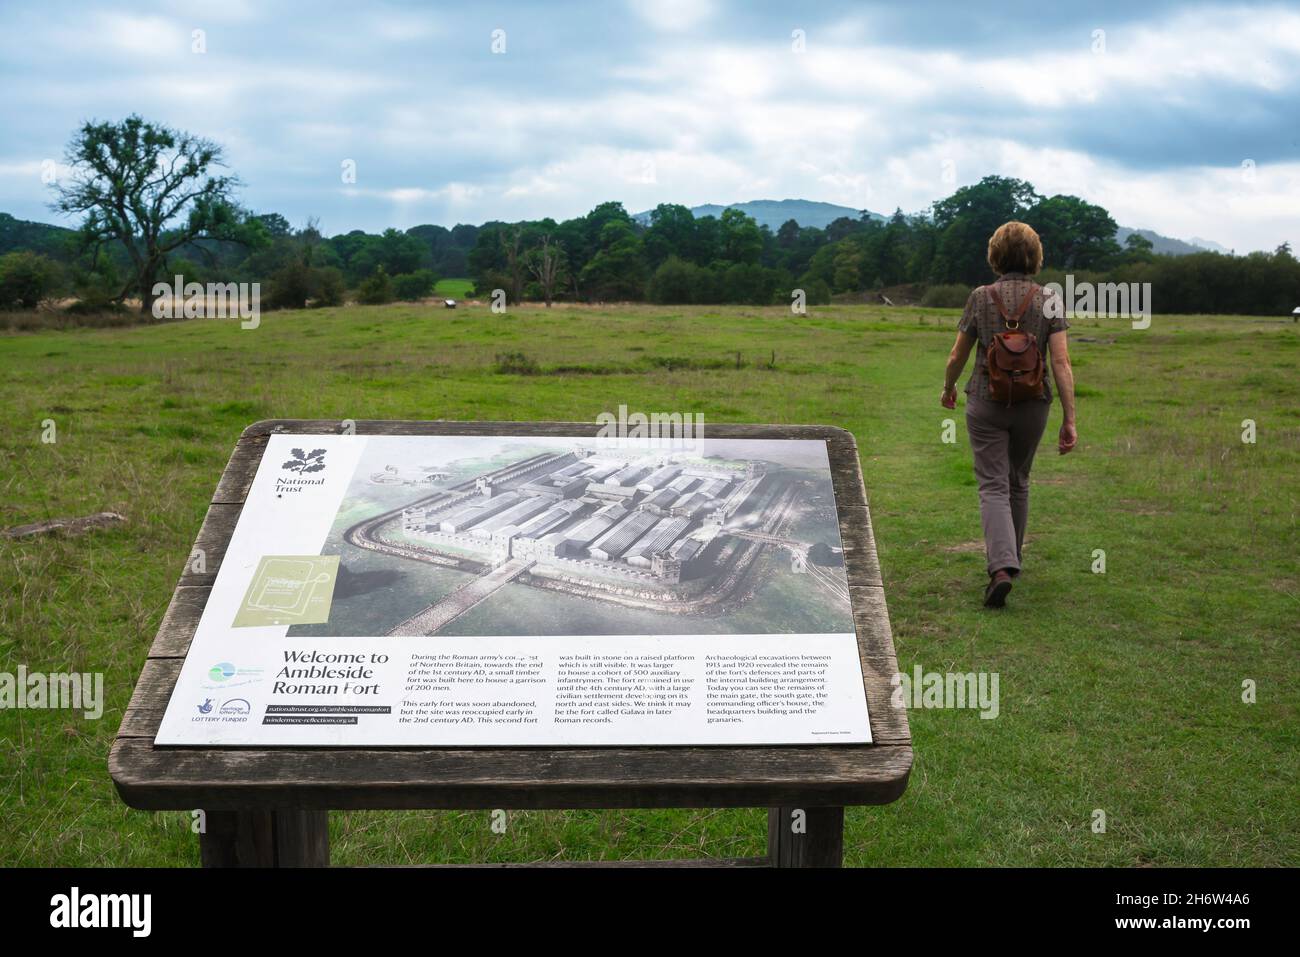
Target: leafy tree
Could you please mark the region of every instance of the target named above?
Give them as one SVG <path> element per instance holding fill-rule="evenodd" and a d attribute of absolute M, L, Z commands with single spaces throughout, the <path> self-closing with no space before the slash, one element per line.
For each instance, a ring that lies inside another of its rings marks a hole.
<path fill-rule="evenodd" d="M 701 268 L 695 264 L 687 262 L 675 255 L 671 255 L 658 266 L 651 278 L 647 291 L 647 297 L 650 301 L 661 304 L 689 304 L 697 301 L 695 297 L 700 294 L 700 280 L 698 274 Z"/>
<path fill-rule="evenodd" d="M 253 219 L 260 224 L 267 236 L 273 239 L 292 235 L 293 230 L 288 220 L 280 213 L 254 214 Z"/>
<path fill-rule="evenodd" d="M 222 148 L 213 142 L 132 116 L 120 122 L 86 122 L 70 141 L 66 159 L 73 172 L 69 181 L 58 187 L 59 197 L 52 207 L 58 212 L 85 216 L 81 231 L 87 247 L 118 242 L 126 251 L 132 273 L 118 296 L 123 299 L 134 290 L 140 297 L 142 313 L 152 311 L 154 283 L 165 273 L 169 254 L 181 247 L 205 238 L 257 243 L 264 237 L 263 226 L 237 208 L 231 198 L 238 179 L 214 172 L 224 166 Z"/>
<path fill-rule="evenodd" d="M 632 228 L 630 219 L 611 217 L 602 228 L 598 250 L 583 269 L 581 280 L 589 295 L 599 300 L 634 300 L 642 298 L 646 283 L 646 269 L 643 244 Z"/>
<path fill-rule="evenodd" d="M 68 308 L 74 312 L 93 313 L 123 308 L 116 295 L 122 286 L 122 279 L 111 257 L 102 256 L 92 260 L 87 264 L 81 263 L 73 270 L 73 291 L 77 300 Z"/>
<path fill-rule="evenodd" d="M 835 258 L 839 249 L 839 244 L 827 244 L 820 247 L 811 258 L 806 272 L 803 279 L 805 285 L 812 280 L 820 280 L 833 288 L 833 280 L 835 272 Z"/>
<path fill-rule="evenodd" d="M 8 309 L 16 306 L 26 309 L 34 309 L 52 294 L 58 278 L 58 269 L 56 264 L 46 257 L 29 251 L 14 251 L 0 257 L 0 308 Z"/>
<path fill-rule="evenodd" d="M 687 207 L 675 204 L 660 204 L 651 213 L 651 223 L 643 238 L 649 267 L 654 269 L 671 257 L 700 263 L 700 252 L 695 217 Z"/>
<path fill-rule="evenodd" d="M 807 305 L 820 305 L 831 304 L 832 291 L 829 285 L 823 280 L 814 278 L 809 282 L 802 283 L 800 287 L 804 288 Z"/>
<path fill-rule="evenodd" d="M 845 216 L 832 221 L 826 228 L 827 242 L 835 243 L 862 231 L 869 220 L 855 219 Z"/>
<path fill-rule="evenodd" d="M 773 303 L 779 294 L 787 295 L 793 284 L 788 274 L 781 270 L 767 268 L 755 263 L 736 263 L 727 267 L 723 279 L 724 301 L 754 305 L 767 305 Z"/>
<path fill-rule="evenodd" d="M 785 269 L 793 275 L 800 275 L 807 271 L 810 262 L 815 253 L 827 243 L 826 231 L 810 227 L 800 227 L 795 220 L 788 220 L 779 229 L 773 240 L 773 247 L 769 257 L 764 259 L 764 263 Z"/>
<path fill-rule="evenodd" d="M 394 297 L 393 281 L 381 264 L 372 275 L 363 280 L 357 291 L 358 301 L 364 304 L 385 304 L 393 301 Z"/>
<path fill-rule="evenodd" d="M 508 228 L 505 223 L 491 222 L 484 225 L 478 232 L 475 245 L 466 258 L 469 276 L 474 280 L 476 294 L 485 295 L 495 288 L 507 289 L 510 283 L 501 235 L 502 231 Z"/>
<path fill-rule="evenodd" d="M 422 269 L 413 272 L 399 275 L 392 277 L 392 287 L 394 298 L 401 301 L 417 301 L 425 298 L 431 294 L 437 279 L 432 270 Z"/>
<path fill-rule="evenodd" d="M 837 292 L 855 291 L 862 288 L 863 280 L 861 269 L 863 256 L 859 248 L 851 241 L 846 240 L 833 247 L 836 251 L 834 256 L 831 286 Z"/>
<path fill-rule="evenodd" d="M 440 225 L 419 225 L 406 230 L 407 235 L 419 240 L 427 249 L 423 260 L 436 275 L 447 276 L 465 276 L 467 268 L 466 255 L 474 247 L 477 234 L 477 227 L 460 225 L 450 230 Z"/>
<path fill-rule="evenodd" d="M 327 241 L 337 257 L 342 268 L 350 275 L 354 272 L 352 263 L 354 259 L 366 245 L 371 238 L 363 230 L 353 230 L 347 233 L 335 236 Z"/>
<path fill-rule="evenodd" d="M 1043 246 L 1045 263 L 1065 269 L 1101 269 L 1115 262 L 1121 250 L 1114 239 L 1117 224 L 1105 209 L 1073 196 L 1057 195 L 1040 201 L 1025 214 L 1025 220 L 1038 232 Z"/>
<path fill-rule="evenodd" d="M 312 280 L 309 305 L 315 308 L 338 306 L 343 304 L 346 293 L 346 286 L 344 276 L 338 268 L 330 266 L 312 268 Z"/>
<path fill-rule="evenodd" d="M 892 286 L 906 281 L 908 274 L 907 269 L 909 260 L 911 233 L 909 225 L 901 210 L 897 209 L 889 221 L 878 233 L 875 271 L 885 286 Z"/>
<path fill-rule="evenodd" d="M 909 217 L 910 237 L 910 253 L 906 270 L 907 279 L 913 282 L 922 281 L 930 274 L 938 243 L 938 231 L 931 220 L 925 215 Z"/>
<path fill-rule="evenodd" d="M 719 221 L 720 242 L 716 257 L 724 262 L 734 263 L 757 264 L 763 248 L 763 237 L 754 219 L 740 210 L 729 208 L 723 211 Z"/>
<path fill-rule="evenodd" d="M 381 265 L 390 276 L 413 272 L 421 267 L 430 257 L 429 251 L 419 238 L 402 232 L 394 228 L 388 228 L 379 236 L 365 235 L 346 262 L 348 274 L 359 280 L 372 275 Z"/>
<path fill-rule="evenodd" d="M 988 239 L 999 226 L 1010 220 L 1023 220 L 1027 212 L 1041 199 L 1029 183 L 1016 179 L 988 175 L 975 185 L 960 188 L 949 197 L 932 205 L 932 217 L 939 236 L 930 276 L 934 282 L 957 281 L 975 285 L 988 278 L 987 247 Z"/>
<path fill-rule="evenodd" d="M 1137 232 L 1132 232 L 1125 238 L 1125 260 L 1129 262 L 1150 262 L 1154 256 L 1154 245 L 1151 240 Z"/>
<path fill-rule="evenodd" d="M 299 259 L 292 259 L 281 266 L 271 277 L 268 290 L 262 302 L 269 308 L 276 309 L 280 308 L 297 309 L 305 308 L 313 290 L 312 269 Z"/>

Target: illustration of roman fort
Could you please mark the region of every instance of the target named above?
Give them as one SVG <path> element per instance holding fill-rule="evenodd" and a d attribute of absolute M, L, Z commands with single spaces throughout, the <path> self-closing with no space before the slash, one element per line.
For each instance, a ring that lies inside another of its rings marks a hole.
<path fill-rule="evenodd" d="M 753 588 L 752 567 L 766 548 L 782 550 L 798 572 L 811 567 L 813 581 L 847 606 L 847 588 L 836 568 L 814 568 L 806 561 L 813 544 L 788 538 L 787 531 L 811 483 L 759 462 L 709 459 L 682 452 L 627 453 L 575 447 L 567 451 L 536 454 L 436 490 L 428 488 L 449 473 L 427 469 L 404 475 L 390 468 L 370 475 L 372 484 L 425 486 L 425 494 L 413 502 L 356 523 L 344 533 L 349 544 L 406 559 L 456 567 L 476 576 L 450 594 L 398 625 L 390 634 L 431 635 L 507 583 L 514 582 L 629 606 L 686 613 L 725 609 Z M 838 554 L 839 541 L 817 547 Z"/>

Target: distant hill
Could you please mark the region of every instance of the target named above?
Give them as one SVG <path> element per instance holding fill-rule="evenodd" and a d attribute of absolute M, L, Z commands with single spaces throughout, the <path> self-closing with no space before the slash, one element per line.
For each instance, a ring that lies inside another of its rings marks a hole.
<path fill-rule="evenodd" d="M 775 232 L 787 221 L 793 219 L 801 226 L 822 229 L 837 219 L 844 217 L 856 220 L 861 217 L 861 210 L 825 202 L 786 199 L 782 200 L 759 200 L 725 205 L 709 204 L 693 207 L 690 212 L 697 218 L 708 216 L 720 217 L 725 209 L 737 209 L 752 217 L 761 226 L 765 225 Z M 636 220 L 646 225 L 650 222 L 651 210 L 634 215 Z M 868 211 L 869 217 L 883 222 L 886 217 L 878 213 Z"/>
<path fill-rule="evenodd" d="M 1193 236 L 1187 241 L 1196 246 L 1215 252 L 1226 254 L 1231 254 L 1231 250 L 1214 241 Z"/>
<path fill-rule="evenodd" d="M 1117 243 L 1122 247 L 1130 234 L 1137 233 L 1153 243 L 1153 252 L 1159 254 L 1184 255 L 1197 252 L 1209 251 L 1228 253 L 1227 249 L 1218 244 L 1208 240 L 1194 238 L 1189 242 L 1161 235 L 1150 229 L 1135 229 L 1121 226 L 1117 229 L 1115 237 Z"/>
<path fill-rule="evenodd" d="M 690 209 L 695 217 L 718 216 L 727 208 L 739 209 L 775 232 L 788 220 L 793 219 L 804 227 L 823 228 L 842 216 L 857 220 L 861 214 L 860 210 L 831 203 L 788 199 L 784 200 L 757 200 L 729 205 L 707 204 Z M 75 231 L 60 226 L 17 219 L 9 214 L 0 212 L 0 255 L 16 249 L 31 250 L 61 260 L 70 260 L 75 243 Z M 1231 251 L 1216 242 L 1196 237 L 1186 241 L 1165 236 L 1149 229 L 1136 229 L 1120 226 L 1114 236 L 1122 248 L 1128 235 L 1136 232 L 1152 242 L 1154 252 L 1160 254 L 1182 255 L 1207 250 L 1226 254 Z M 634 219 L 646 225 L 650 222 L 651 210 L 635 214 Z M 868 211 L 869 218 L 883 222 L 887 217 Z"/>
<path fill-rule="evenodd" d="M 69 258 L 76 235 L 75 231 L 58 226 L 17 219 L 9 214 L 0 212 L 0 255 L 16 250 L 29 250 L 60 260 Z"/>
<path fill-rule="evenodd" d="M 788 220 L 793 219 L 804 227 L 824 228 L 832 222 L 842 217 L 858 220 L 862 211 L 831 203 L 792 199 L 779 200 L 758 200 L 726 205 L 706 204 L 690 208 L 695 217 L 711 216 L 719 217 L 725 209 L 738 209 L 752 217 L 760 226 L 765 225 L 775 232 Z M 1117 230 L 1115 239 L 1122 247 L 1128 235 L 1135 232 L 1152 241 L 1154 253 L 1182 255 L 1206 250 L 1228 254 L 1228 249 L 1213 241 L 1197 238 L 1185 241 L 1165 236 L 1149 229 L 1137 229 L 1121 226 Z M 644 225 L 650 225 L 651 210 L 635 214 L 633 218 Z M 875 212 L 868 211 L 869 218 L 883 222 L 887 217 Z"/>

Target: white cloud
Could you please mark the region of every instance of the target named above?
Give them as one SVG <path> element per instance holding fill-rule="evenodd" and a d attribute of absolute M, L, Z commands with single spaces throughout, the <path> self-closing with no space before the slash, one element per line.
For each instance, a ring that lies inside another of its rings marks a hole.
<path fill-rule="evenodd" d="M 114 52 L 125 54 L 132 57 L 147 57 L 174 56 L 189 50 L 191 39 L 189 31 L 176 21 L 157 17 L 144 17 L 104 12 L 96 17 L 97 22 L 94 33 L 85 38 L 96 44 L 101 44 Z"/>
<path fill-rule="evenodd" d="M 889 213 L 897 205 L 910 212 L 986 174 L 1021 175 L 1045 193 L 1074 193 L 1109 207 L 1120 222 L 1176 235 L 1204 235 L 1241 248 L 1276 244 L 1280 217 L 1296 217 L 1294 165 L 1262 163 L 1249 192 L 1229 190 L 1236 168 L 1217 169 L 1223 138 L 1161 147 L 1159 136 L 1223 124 L 1267 147 L 1278 94 L 1300 87 L 1300 12 L 1278 7 L 1247 10 L 1207 8 L 1109 25 L 1104 54 L 1093 54 L 1090 27 L 1066 34 L 1045 29 L 1025 44 L 908 45 L 870 18 L 820 23 L 798 11 L 759 22 L 741 5 L 630 0 L 622 21 L 616 8 L 579 46 L 514 44 L 508 58 L 467 53 L 453 42 L 421 46 L 401 41 L 470 29 L 454 4 L 435 15 L 384 5 L 349 32 L 330 10 L 284 38 L 274 34 L 279 15 L 244 3 L 222 16 L 267 21 L 227 30 L 215 14 L 206 55 L 187 52 L 199 9 L 189 0 L 176 0 L 149 17 L 110 11 L 54 20 L 22 13 L 23 44 L 0 13 L 0 48 L 20 82 L 0 111 L 0 122 L 26 139 L 22 158 L 60 149 L 77 122 L 90 116 L 115 118 L 131 111 L 222 141 L 251 204 L 299 218 L 339 203 L 338 162 L 353 157 L 362 173 L 343 216 L 363 217 L 371 228 L 398 209 L 419 221 L 576 215 L 609 198 L 636 210 L 664 201 L 692 204 L 796 196 Z M 807 51 L 792 53 L 788 34 L 794 26 L 807 31 Z M 511 38 L 540 29 L 515 10 Z M 1277 129 L 1275 154 L 1293 150 L 1293 130 Z M 10 173 L 10 192 L 40 193 Z M 1169 116 L 1164 132 L 1141 124 Z M 42 123 L 51 129 L 38 138 L 26 131 Z"/>
<path fill-rule="evenodd" d="M 716 10 L 711 0 L 629 0 L 628 5 L 632 12 L 648 24 L 657 30 L 668 32 L 682 32 L 690 30 L 713 18 Z"/>

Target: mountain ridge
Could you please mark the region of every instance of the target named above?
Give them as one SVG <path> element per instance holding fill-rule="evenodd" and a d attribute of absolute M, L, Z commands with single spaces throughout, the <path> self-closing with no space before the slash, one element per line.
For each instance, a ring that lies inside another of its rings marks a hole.
<path fill-rule="evenodd" d="M 857 220 L 864 211 L 826 202 L 786 199 L 782 200 L 757 200 L 726 205 L 718 204 L 704 204 L 690 208 L 697 218 L 709 215 L 717 217 L 728 208 L 739 209 L 775 232 L 786 220 L 793 219 L 802 227 L 823 228 L 842 216 Z M 72 237 L 76 231 L 66 227 L 34 221 L 20 220 L 7 213 L 0 212 L 0 254 L 16 249 L 31 249 L 60 258 L 66 238 Z M 1231 254 L 1230 250 L 1216 242 L 1199 237 L 1183 240 L 1162 235 L 1151 229 L 1119 226 L 1115 238 L 1122 247 L 1129 234 L 1138 233 L 1152 242 L 1154 252 L 1160 254 L 1183 255 L 1203 251 Z M 652 211 L 647 210 L 633 215 L 633 219 L 645 225 L 649 224 Z M 867 215 L 872 219 L 883 222 L 889 217 L 867 210 Z"/>
<path fill-rule="evenodd" d="M 713 215 L 718 218 L 725 209 L 737 209 L 751 216 L 760 226 L 766 225 L 775 232 L 786 220 L 793 219 L 801 226 L 822 229 L 837 219 L 844 217 L 856 220 L 865 212 L 869 218 L 883 222 L 888 218 L 880 213 L 838 205 L 826 202 L 797 199 L 785 199 L 779 200 L 762 199 L 730 204 L 704 204 L 689 208 L 696 218 Z M 645 225 L 649 225 L 652 209 L 634 214 L 632 218 Z"/>
<path fill-rule="evenodd" d="M 862 210 L 825 202 L 790 199 L 778 200 L 754 200 L 741 203 L 724 204 L 704 204 L 689 208 L 697 218 L 709 215 L 718 217 L 724 209 L 738 209 L 753 217 L 760 226 L 765 225 L 775 232 L 787 219 L 793 219 L 803 227 L 809 226 L 822 229 L 840 217 L 859 218 Z M 1201 251 L 1231 253 L 1217 242 L 1196 237 L 1186 240 L 1169 237 L 1150 229 L 1119 226 L 1115 238 L 1122 247 L 1129 234 L 1138 233 L 1153 243 L 1153 252 L 1160 254 L 1183 255 Z M 634 219 L 645 225 L 649 225 L 652 209 L 632 215 Z M 869 218 L 884 222 L 888 217 L 879 213 L 867 211 Z"/>

